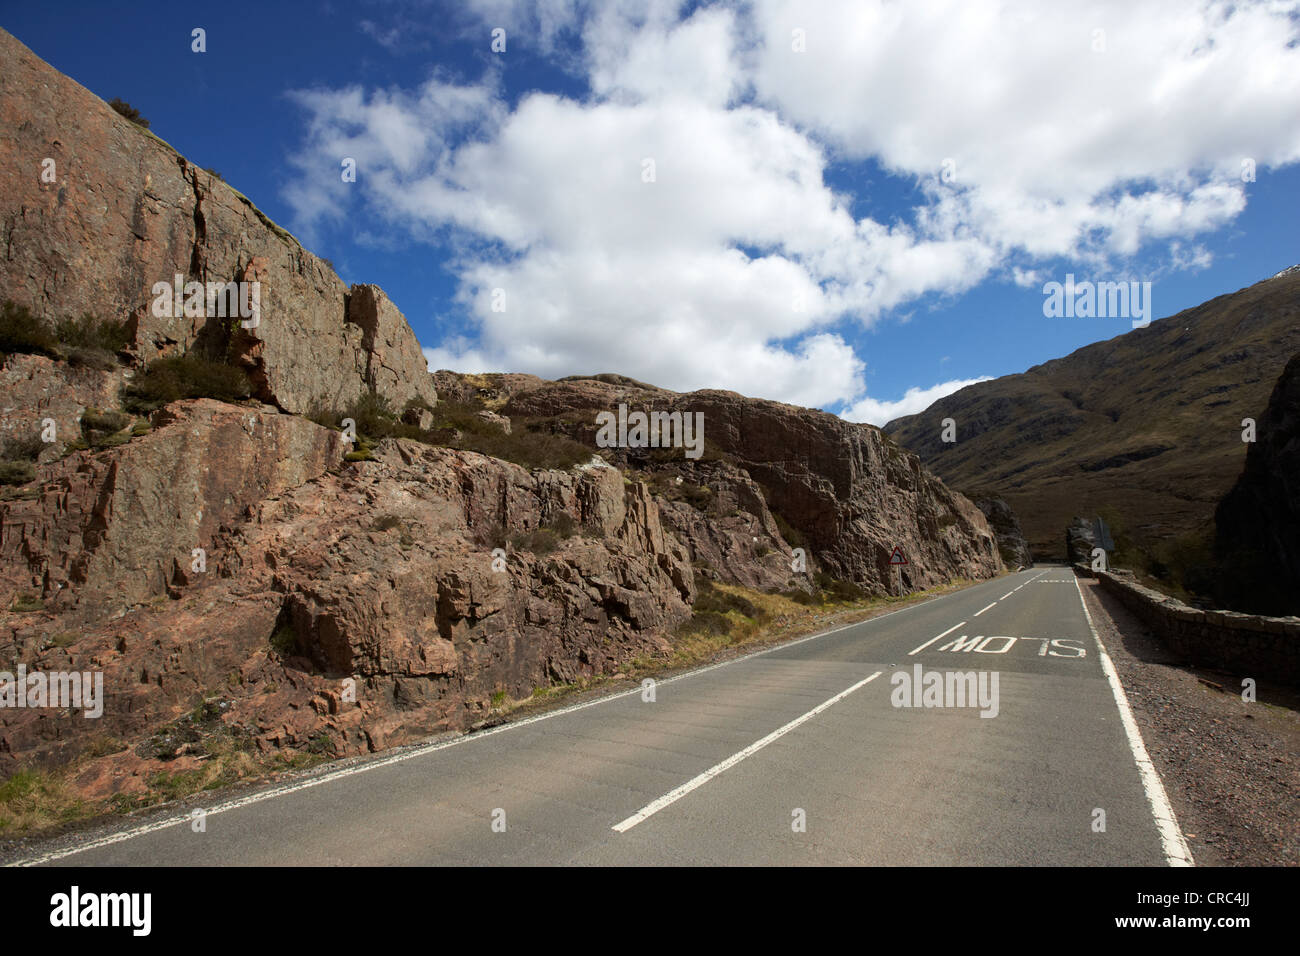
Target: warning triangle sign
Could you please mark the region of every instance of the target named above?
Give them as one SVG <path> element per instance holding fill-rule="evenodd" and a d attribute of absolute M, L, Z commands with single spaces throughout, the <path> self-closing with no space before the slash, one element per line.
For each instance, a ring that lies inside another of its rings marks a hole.
<path fill-rule="evenodd" d="M 909 564 L 908 560 L 903 556 L 900 546 L 896 546 L 893 550 L 889 562 L 890 565 L 905 565 Z"/>

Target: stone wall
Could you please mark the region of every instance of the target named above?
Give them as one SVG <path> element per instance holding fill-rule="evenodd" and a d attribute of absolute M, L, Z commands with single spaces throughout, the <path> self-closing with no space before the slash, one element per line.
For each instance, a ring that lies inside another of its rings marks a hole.
<path fill-rule="evenodd" d="M 1201 610 L 1137 583 L 1127 574 L 1120 572 L 1097 572 L 1075 565 L 1076 574 L 1097 578 L 1104 589 L 1114 595 L 1149 627 L 1169 650 L 1198 665 L 1223 669 L 1239 675 L 1266 681 L 1300 685 L 1300 617 L 1270 617 L 1217 610 Z"/>

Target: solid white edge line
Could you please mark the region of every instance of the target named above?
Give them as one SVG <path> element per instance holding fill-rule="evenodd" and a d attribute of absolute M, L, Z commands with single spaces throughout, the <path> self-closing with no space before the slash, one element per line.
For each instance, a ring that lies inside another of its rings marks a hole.
<path fill-rule="evenodd" d="M 385 757 L 369 760 L 354 766 L 327 771 L 317 776 L 272 788 L 222 803 L 205 811 L 208 817 L 293 793 L 470 742 L 640 693 L 640 686 L 631 689 L 487 729 L 413 747 Z M 189 822 L 188 814 L 156 820 L 137 827 L 109 834 L 82 844 L 12 861 L 7 867 L 23 867 L 39 865 L 90 851 Z M 885 618 L 931 604 L 961 591 L 933 597 L 880 615 L 786 642 L 782 642 L 750 653 L 656 681 L 661 686 L 780 650 L 784 650 L 855 627 L 866 625 Z"/>
<path fill-rule="evenodd" d="M 1194 861 L 1158 773 L 1146 749 L 1117 672 L 1100 638 L 1090 614 L 1077 576 L 1074 581 L 1087 622 L 1097 647 L 1101 664 L 1119 711 L 1122 724 L 1161 838 L 1166 860 L 1169 866 L 1195 866 Z"/>
<path fill-rule="evenodd" d="M 911 651 L 908 652 L 908 656 L 914 655 L 923 650 L 938 640 L 967 623 L 966 621 L 962 621 Z"/>
<path fill-rule="evenodd" d="M 995 606 L 997 602 L 993 602 L 973 615 L 972 618 L 977 617 Z"/>
<path fill-rule="evenodd" d="M 757 752 L 867 684 L 883 673 L 878 671 L 856 683 L 740 751 L 720 762 L 678 787 L 648 804 L 636 813 L 617 824 L 610 829 L 623 833 L 700 787 L 715 777 Z"/>

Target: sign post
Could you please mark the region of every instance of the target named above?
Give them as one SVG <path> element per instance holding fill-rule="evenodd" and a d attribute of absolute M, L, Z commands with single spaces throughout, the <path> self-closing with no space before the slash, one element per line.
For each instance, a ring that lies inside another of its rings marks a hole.
<path fill-rule="evenodd" d="M 897 568 L 897 594 L 902 597 L 902 582 L 901 567 L 909 563 L 902 553 L 901 546 L 895 546 L 891 554 L 889 561 L 890 566 Z"/>

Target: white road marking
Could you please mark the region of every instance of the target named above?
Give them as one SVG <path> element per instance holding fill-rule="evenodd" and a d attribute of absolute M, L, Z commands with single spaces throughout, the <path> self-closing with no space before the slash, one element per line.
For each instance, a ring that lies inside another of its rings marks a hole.
<path fill-rule="evenodd" d="M 1160 835 L 1167 863 L 1171 866 L 1194 866 L 1194 861 L 1158 773 L 1148 754 L 1116 670 L 1099 636 L 1087 607 L 1081 588 L 1076 577 L 1074 583 L 1092 635 L 1096 643 L 1101 664 L 1119 710 L 1121 721 Z"/>
<path fill-rule="evenodd" d="M 1007 593 L 1000 598 L 999 601 L 1004 600 L 1014 594 L 1017 589 L 1013 589 L 1013 591 Z"/>
<path fill-rule="evenodd" d="M 997 602 L 994 602 L 974 614 L 973 617 L 977 617 L 981 615 L 987 611 L 995 606 Z"/>
<path fill-rule="evenodd" d="M 877 671 L 773 732 L 710 768 L 684 784 L 648 804 L 636 813 L 612 827 L 615 831 L 623 833 L 706 783 L 710 780 L 752 755 L 867 684 L 883 673 Z"/>
<path fill-rule="evenodd" d="M 911 651 L 908 652 L 908 656 L 914 655 L 928 647 L 936 641 L 947 635 L 958 628 L 966 624 L 966 621 L 962 621 Z"/>
<path fill-rule="evenodd" d="M 371 759 L 349 766 L 327 770 L 321 774 L 224 802 L 206 810 L 207 817 L 234 810 L 425 755 L 451 747 L 469 743 L 556 717 L 641 693 L 640 685 L 631 689 L 487 729 L 414 746 L 381 758 Z M 133 828 L 107 834 L 80 844 L 13 861 L 6 866 L 36 866 L 191 822 L 188 814 L 181 815 L 164 817 Z M 958 592 L 950 592 L 864 620 L 758 650 L 751 653 L 656 681 L 661 686 L 689 678 L 777 651 L 784 650 L 852 628 L 862 626 L 942 600 Z"/>

